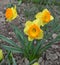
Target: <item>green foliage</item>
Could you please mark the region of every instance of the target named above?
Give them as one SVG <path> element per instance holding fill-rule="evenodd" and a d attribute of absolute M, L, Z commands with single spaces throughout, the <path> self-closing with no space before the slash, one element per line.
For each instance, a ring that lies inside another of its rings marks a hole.
<path fill-rule="evenodd" d="M 4 60 L 1 61 L 0 65 L 4 65 L 6 61 L 7 60 L 10 53 L 10 52 L 11 51 L 7 52 L 7 54 L 4 59 Z"/>
<path fill-rule="evenodd" d="M 5 41 L 11 45 L 18 48 L 18 45 L 14 42 L 6 37 L 2 35 L 0 35 L 0 39 L 4 40 Z"/>
<path fill-rule="evenodd" d="M 32 2 L 36 3 L 40 3 L 42 1 L 40 0 L 32 0 Z"/>
<path fill-rule="evenodd" d="M 13 56 L 11 52 L 10 52 L 8 56 L 7 62 L 8 60 L 8 65 L 17 65 Z"/>
<path fill-rule="evenodd" d="M 18 1 L 18 4 L 19 6 L 22 2 L 22 0 L 16 0 Z"/>
<path fill-rule="evenodd" d="M 7 51 L 7 55 L 5 57 L 3 61 L 2 59 L 2 63 L 1 61 L 0 65 L 5 65 L 6 60 L 8 63 L 8 65 L 17 65 L 15 60 L 11 52 L 9 51 Z"/>
<path fill-rule="evenodd" d="M 43 27 L 41 27 L 44 31 L 44 38 L 41 40 L 28 41 L 27 37 L 24 35 L 23 31 L 19 29 L 19 28 L 12 24 L 11 25 L 16 36 L 19 41 L 21 46 L 18 45 L 18 42 L 17 44 L 13 41 L 2 35 L 0 35 L 0 39 L 2 39 L 2 40 L 7 42 L 9 45 L 5 45 L 1 44 L 1 48 L 2 47 L 6 50 L 10 52 L 8 53 L 7 57 L 8 61 L 8 65 L 12 65 L 10 64 L 16 65 L 15 59 L 13 58 L 13 54 L 11 53 L 20 53 L 31 62 L 30 63 L 29 65 L 30 65 L 39 59 L 43 53 L 44 52 L 49 48 L 51 47 L 51 45 L 55 43 L 60 41 L 60 26 L 59 21 L 56 17 L 55 20 L 47 24 Z M 27 9 L 27 6 L 26 9 L 24 12 L 27 18 L 30 19 L 31 17 L 32 21 L 34 16 L 37 12 L 38 11 L 40 11 L 38 9 L 42 10 L 44 8 L 41 6 L 39 8 L 39 5 L 37 9 L 37 4 L 35 7 L 31 7 Z M 50 0 L 31 0 L 33 3 L 40 3 L 40 5 L 42 4 L 46 5 L 47 4 L 52 4 L 52 1 Z M 58 36 L 54 39 L 53 40 L 52 36 L 55 32 L 57 35 Z M 18 0 L 18 5 L 20 5 L 22 1 L 23 0 Z M 48 44 L 45 44 L 47 39 L 48 40 L 50 40 L 47 42 Z M 36 45 L 35 46 L 34 41 L 36 41 Z M 30 2 L 30 0 L 28 0 L 26 1 Z M 7 6 L 10 7 L 11 7 L 11 5 Z M 44 46 L 43 47 L 44 44 L 46 45 Z M 55 2 L 54 0 L 54 2 L 53 5 Z"/>
<path fill-rule="evenodd" d="M 50 48 L 53 43 L 60 40 L 60 34 L 54 39 L 52 39 L 52 40 L 48 42 L 49 43 L 44 46 L 42 45 L 45 43 L 46 39 L 50 39 L 48 38 L 53 36 L 52 35 L 54 32 L 59 30 L 60 26 L 60 23 L 56 28 L 57 23 L 54 27 L 53 25 L 53 22 L 55 21 L 52 22 L 47 25 L 44 25 L 46 26 L 41 29 L 45 30 L 46 34 L 45 33 L 46 38 L 45 36 L 42 40 L 37 40 L 36 43 L 37 43 L 35 47 L 34 42 L 34 41 L 31 42 L 27 40 L 26 36 L 24 35 L 23 31 L 22 31 L 15 26 L 16 25 L 11 25 L 15 33 L 18 40 L 19 40 L 22 47 L 21 49 L 16 43 L 11 40 L 10 40 L 4 36 L 2 35 L 0 35 L 0 39 L 1 39 L 9 43 L 11 46 L 3 45 L 1 45 L 3 48 L 14 53 L 22 53 L 24 56 L 25 57 L 31 62 L 30 65 L 35 62 L 35 61 L 39 59 L 39 56 L 40 58 L 43 52 L 44 52 L 49 48 Z M 49 31 L 49 27 L 48 29 L 49 25 L 52 25 L 53 27 L 52 28 L 52 32 L 50 33 L 48 33 Z M 15 62 L 14 59 L 13 57 L 13 61 Z M 47 34 L 47 37 L 46 35 Z"/>
<path fill-rule="evenodd" d="M 60 5 L 60 0 L 21 0 L 24 2 L 30 2 L 43 5 L 47 5 L 47 4 L 51 5 L 55 4 L 53 5 Z"/>
<path fill-rule="evenodd" d="M 23 53 L 23 50 L 20 48 L 18 48 L 10 46 L 5 45 L 1 45 L 3 48 L 14 53 Z"/>

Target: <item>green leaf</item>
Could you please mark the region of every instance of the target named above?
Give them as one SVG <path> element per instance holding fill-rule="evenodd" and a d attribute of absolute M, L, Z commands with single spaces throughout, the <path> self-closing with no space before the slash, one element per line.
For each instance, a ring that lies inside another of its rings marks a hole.
<path fill-rule="evenodd" d="M 37 46 L 35 47 L 33 57 L 32 58 L 36 57 L 36 56 L 39 52 L 39 51 L 41 47 L 44 42 L 44 40 L 38 40 L 37 42 Z M 38 52 L 37 52 L 37 51 L 38 51 Z"/>
<path fill-rule="evenodd" d="M 11 65 L 9 60 L 7 60 L 8 65 Z"/>
<path fill-rule="evenodd" d="M 58 36 L 50 42 L 48 42 L 50 43 L 46 45 L 40 49 L 40 55 L 49 48 L 50 48 L 53 43 L 54 45 L 54 42 L 59 41 L 60 41 L 60 34 L 58 34 Z"/>
<path fill-rule="evenodd" d="M 28 46 L 27 44 L 27 48 L 26 52 L 27 50 L 29 60 L 33 59 L 32 58 L 32 56 L 34 52 L 34 48 L 33 41 L 29 41 Z"/>
<path fill-rule="evenodd" d="M 55 41 L 60 41 L 60 32 L 55 39 Z"/>
<path fill-rule="evenodd" d="M 10 52 L 9 50 L 7 54 L 4 59 L 3 61 L 2 59 L 2 63 L 1 61 L 0 65 L 5 65 L 6 60 L 7 60 L 10 53 Z"/>
<path fill-rule="evenodd" d="M 40 0 L 32 0 L 32 2 L 36 3 L 40 3 L 42 1 Z"/>
<path fill-rule="evenodd" d="M 49 48 L 50 48 L 53 43 L 52 42 L 48 44 L 44 47 L 40 49 L 40 54 L 39 52 L 40 55 Z"/>
<path fill-rule="evenodd" d="M 25 47 L 25 42 L 27 45 L 27 40 L 24 34 L 23 35 L 23 31 L 19 30 L 15 25 L 12 25 L 12 27 L 14 31 L 14 32 L 16 35 L 16 36 L 21 43 L 22 46 Z"/>
<path fill-rule="evenodd" d="M 0 39 L 2 39 L 2 40 L 7 42 L 9 44 L 15 47 L 19 47 L 18 48 L 20 47 L 14 42 L 6 37 L 2 35 L 0 35 Z"/>
<path fill-rule="evenodd" d="M 58 33 L 58 32 L 60 29 L 59 19 L 56 17 L 54 17 L 54 20 L 45 25 L 42 29 L 44 30 L 44 34 L 45 34 L 44 38 L 47 39 L 51 38 L 52 34 L 54 33 Z"/>
<path fill-rule="evenodd" d="M 32 65 L 33 63 L 37 61 L 37 59 L 35 59 L 31 61 L 28 65 Z"/>
<path fill-rule="evenodd" d="M 12 65 L 13 61 L 12 60 L 13 56 L 11 52 L 11 50 L 7 60 L 8 62 L 8 64 Z"/>
<path fill-rule="evenodd" d="M 10 61 L 8 61 L 10 65 L 17 65 L 12 53 L 11 51 L 8 57 L 8 60 Z"/>
<path fill-rule="evenodd" d="M 19 6 L 22 2 L 22 0 L 18 0 L 18 4 Z"/>
<path fill-rule="evenodd" d="M 53 31 L 56 32 L 60 30 L 60 23 L 58 26 L 57 25 Z"/>
<path fill-rule="evenodd" d="M 14 53 L 23 53 L 23 50 L 20 48 L 18 48 L 10 46 L 5 45 L 1 45 L 3 48 Z"/>
<path fill-rule="evenodd" d="M 13 65 L 17 65 L 16 60 L 15 62 L 15 58 L 12 58 L 13 62 Z"/>

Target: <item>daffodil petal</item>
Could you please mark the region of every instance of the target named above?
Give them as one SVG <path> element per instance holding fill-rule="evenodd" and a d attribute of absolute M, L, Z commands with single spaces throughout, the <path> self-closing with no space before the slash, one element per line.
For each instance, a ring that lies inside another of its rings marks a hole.
<path fill-rule="evenodd" d="M 26 21 L 25 26 L 29 26 L 28 27 L 33 23 L 30 21 Z"/>
<path fill-rule="evenodd" d="M 24 33 L 28 35 L 28 32 L 27 32 L 29 28 L 28 26 L 24 28 Z"/>
<path fill-rule="evenodd" d="M 41 12 L 40 12 L 35 15 L 36 18 L 40 18 Z"/>
<path fill-rule="evenodd" d="M 50 20 L 53 20 L 54 18 L 55 17 L 51 16 Z"/>
<path fill-rule="evenodd" d="M 25 24 L 24 33 L 27 34 L 29 34 L 27 32 L 32 23 L 31 21 L 27 21 Z"/>
<path fill-rule="evenodd" d="M 40 25 L 43 26 L 44 26 L 45 23 L 42 21 L 40 21 Z"/>
<path fill-rule="evenodd" d="M 43 31 L 41 29 L 39 36 L 35 39 L 42 39 L 44 35 Z"/>
<path fill-rule="evenodd" d="M 9 22 L 7 21 L 11 22 L 11 19 L 7 19 L 6 21 Z"/>
<path fill-rule="evenodd" d="M 11 10 L 12 8 L 13 14 L 12 20 L 16 18 L 18 16 L 17 13 L 16 9 L 12 7 Z"/>
<path fill-rule="evenodd" d="M 30 41 L 33 41 L 33 38 L 28 37 L 29 42 Z"/>
<path fill-rule="evenodd" d="M 34 64 L 31 65 L 39 65 L 39 63 L 37 62 L 34 63 Z"/>
<path fill-rule="evenodd" d="M 45 11 L 49 12 L 48 9 L 45 9 L 41 12 L 45 12 Z"/>
<path fill-rule="evenodd" d="M 1 49 L 0 50 L 0 62 L 3 58 L 3 53 Z"/>
<path fill-rule="evenodd" d="M 35 19 L 33 22 L 33 24 L 36 24 L 39 28 L 41 25 L 41 23 L 39 19 Z"/>

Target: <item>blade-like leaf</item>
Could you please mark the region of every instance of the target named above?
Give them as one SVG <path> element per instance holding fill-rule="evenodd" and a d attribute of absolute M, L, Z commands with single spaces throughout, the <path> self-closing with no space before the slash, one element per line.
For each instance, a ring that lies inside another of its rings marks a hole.
<path fill-rule="evenodd" d="M 18 48 L 10 46 L 5 45 L 1 45 L 3 48 L 14 53 L 23 53 L 23 50 L 20 48 Z"/>
<path fill-rule="evenodd" d="M 2 40 L 7 42 L 9 44 L 15 47 L 19 47 L 16 43 L 6 37 L 2 35 L 0 35 L 0 39 L 2 39 Z"/>
<path fill-rule="evenodd" d="M 53 32 L 55 32 L 60 31 L 60 24 L 58 24 L 53 30 Z"/>
<path fill-rule="evenodd" d="M 0 65 L 5 65 L 6 60 L 7 60 L 10 53 L 10 51 L 8 51 L 7 55 L 5 57 L 2 61 L 1 63 L 0 61 Z"/>
<path fill-rule="evenodd" d="M 51 42 L 40 49 L 40 54 L 41 54 L 49 48 L 50 48 L 53 43 L 54 45 L 54 42 L 59 41 L 60 41 L 60 34 L 58 34 L 58 35 L 55 39 L 51 40 L 53 41 Z"/>
<path fill-rule="evenodd" d="M 32 56 L 34 52 L 34 48 L 33 41 L 29 41 L 29 42 L 26 48 L 27 54 L 29 56 L 27 56 L 30 61 L 32 58 Z"/>
<path fill-rule="evenodd" d="M 38 55 L 37 50 L 39 52 L 40 47 L 41 47 L 44 42 L 44 40 L 39 40 L 38 42 L 37 40 L 37 45 L 34 50 L 34 53 L 32 58 L 34 58 L 37 53 Z"/>
<path fill-rule="evenodd" d="M 21 31 L 14 25 L 12 25 L 12 27 L 16 35 L 16 36 L 21 43 L 21 45 L 25 47 L 25 42 L 27 44 L 26 40 L 27 42 L 27 40 L 24 35 L 22 31 Z"/>
<path fill-rule="evenodd" d="M 35 59 L 31 61 L 28 65 L 32 65 L 33 63 L 37 61 L 37 59 Z"/>
<path fill-rule="evenodd" d="M 19 6 L 22 2 L 22 0 L 18 0 L 18 4 Z"/>
<path fill-rule="evenodd" d="M 58 41 L 59 43 L 60 39 L 60 32 L 55 39 L 55 41 Z"/>
<path fill-rule="evenodd" d="M 8 57 L 8 58 L 10 65 L 17 65 L 14 57 L 13 56 L 12 52 L 11 51 Z"/>
<path fill-rule="evenodd" d="M 15 60 L 16 59 L 12 58 L 13 62 L 13 65 L 17 65 Z"/>
<path fill-rule="evenodd" d="M 10 61 L 8 59 L 7 61 L 8 65 L 10 65 Z"/>

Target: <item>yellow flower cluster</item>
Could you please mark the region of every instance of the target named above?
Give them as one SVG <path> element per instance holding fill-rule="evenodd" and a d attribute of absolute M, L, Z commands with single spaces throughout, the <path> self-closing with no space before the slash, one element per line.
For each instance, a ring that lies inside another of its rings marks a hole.
<path fill-rule="evenodd" d="M 31 21 L 27 21 L 25 24 L 24 33 L 28 36 L 28 40 L 31 41 L 35 40 L 33 39 L 38 39 L 38 40 L 43 38 L 44 34 L 43 30 L 39 27 L 43 26 L 48 23 L 55 18 L 53 17 L 48 9 L 44 9 L 42 12 L 38 12 L 35 16 L 35 20 Z M 6 11 L 5 16 L 7 20 L 7 21 L 11 21 L 15 19 L 18 15 L 17 13 L 16 6 L 15 7 L 7 8 Z"/>
<path fill-rule="evenodd" d="M 0 50 L 0 62 L 3 58 L 3 53 L 1 49 Z"/>
<path fill-rule="evenodd" d="M 44 9 L 43 11 L 38 13 L 35 15 L 36 19 L 32 21 L 27 21 L 25 24 L 24 33 L 28 36 L 28 40 L 31 41 L 33 41 L 35 39 L 42 39 L 44 35 L 44 33 L 42 29 L 41 30 L 40 26 L 43 26 L 49 22 L 54 19 L 50 12 L 49 13 L 48 9 Z"/>
<path fill-rule="evenodd" d="M 9 8 L 6 9 L 5 16 L 7 20 L 7 21 L 11 21 L 15 19 L 18 15 L 17 13 L 16 6 Z"/>

